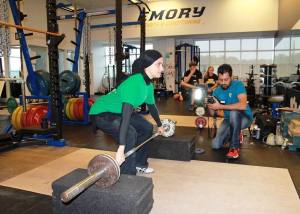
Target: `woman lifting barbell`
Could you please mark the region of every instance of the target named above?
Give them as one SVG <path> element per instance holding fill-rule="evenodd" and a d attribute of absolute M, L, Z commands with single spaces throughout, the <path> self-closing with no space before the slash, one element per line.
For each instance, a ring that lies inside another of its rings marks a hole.
<path fill-rule="evenodd" d="M 155 121 L 158 127 L 158 133 L 162 134 L 164 132 L 157 108 L 156 108 L 154 96 L 154 88 L 151 80 L 154 78 L 159 78 L 163 70 L 163 59 L 161 53 L 155 50 L 148 50 L 141 54 L 139 58 L 134 61 L 132 68 L 132 74 L 124 78 L 113 91 L 106 95 L 99 98 L 93 105 L 90 110 L 90 114 L 93 119 L 95 127 L 110 135 L 118 142 L 119 146 L 116 155 L 116 160 L 121 167 L 121 173 L 135 175 L 137 171 L 144 173 L 150 173 L 154 171 L 152 168 L 148 167 L 148 163 L 147 144 L 125 160 L 125 153 L 134 147 L 140 144 L 153 135 L 153 127 L 151 123 L 147 121 L 144 117 L 134 112 L 134 109 L 146 102 L 151 115 Z"/>

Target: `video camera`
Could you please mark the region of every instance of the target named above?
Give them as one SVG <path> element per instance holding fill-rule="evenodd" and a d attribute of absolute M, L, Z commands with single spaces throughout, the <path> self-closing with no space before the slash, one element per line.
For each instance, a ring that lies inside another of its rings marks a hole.
<path fill-rule="evenodd" d="M 208 96 L 207 99 L 207 104 L 213 104 L 217 101 L 215 100 L 216 98 L 212 96 Z"/>

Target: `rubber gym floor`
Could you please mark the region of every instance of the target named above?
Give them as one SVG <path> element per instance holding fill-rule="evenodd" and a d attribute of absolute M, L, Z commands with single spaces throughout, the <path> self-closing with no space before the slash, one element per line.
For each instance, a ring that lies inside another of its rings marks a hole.
<path fill-rule="evenodd" d="M 215 174 L 213 180 L 236 167 L 240 167 L 246 171 L 233 171 L 229 176 L 240 180 L 249 179 L 249 182 L 261 182 L 255 185 L 261 185 L 261 188 L 272 184 L 272 192 L 261 192 L 270 196 L 278 194 L 277 200 L 271 198 L 274 209 L 281 213 L 276 206 L 281 207 L 287 206 L 286 213 L 300 213 L 299 205 L 300 185 L 300 153 L 283 150 L 279 147 L 272 147 L 265 145 L 260 142 L 253 142 L 246 137 L 242 145 L 241 156 L 238 160 L 228 162 L 225 158 L 226 150 L 214 151 L 210 148 L 211 139 L 206 128 L 199 130 L 194 127 L 195 114 L 186 110 L 183 103 L 175 101 L 171 98 L 161 98 L 157 100 L 158 108 L 162 117 L 172 117 L 178 120 L 177 126 L 182 126 L 186 133 L 197 136 L 196 147 L 205 149 L 205 153 L 200 155 L 195 155 L 195 161 L 192 161 L 190 166 L 200 164 L 213 170 L 219 170 L 220 174 L 219 176 L 217 171 L 210 171 Z M 116 151 L 117 146 L 110 137 L 98 131 L 96 135 L 92 132 L 91 126 L 80 127 L 68 126 L 64 126 L 63 130 L 63 134 L 69 145 L 63 148 L 58 148 L 43 146 L 36 146 L 20 148 L 0 153 L 0 205 L 1 213 L 51 213 L 52 206 L 51 196 L 41 186 L 40 190 L 35 191 L 35 186 L 38 190 L 38 181 L 44 179 L 42 175 L 38 178 L 31 179 L 25 176 L 42 166 L 48 165 L 57 169 L 63 167 L 63 163 L 56 163 L 61 158 L 66 157 L 80 151 L 91 151 L 96 154 L 97 150 L 112 151 Z M 180 170 L 189 170 L 184 168 L 189 166 L 188 163 L 181 164 L 174 161 L 159 162 L 159 160 L 149 159 L 150 164 L 159 167 L 165 164 L 168 166 L 173 166 L 173 176 L 180 176 L 181 172 L 176 172 L 176 167 L 185 166 Z M 154 198 L 154 207 L 151 213 L 180 213 L 180 205 L 177 204 L 178 208 L 178 212 L 173 212 L 175 208 L 168 211 L 164 211 L 158 206 L 163 206 L 164 199 L 156 192 L 157 198 Z M 198 186 L 208 178 L 200 176 L 196 171 L 192 181 Z M 206 194 L 201 196 L 203 199 L 202 203 L 216 207 L 211 196 Z M 225 192 L 224 188 L 216 183 L 212 183 L 210 187 L 214 187 L 217 189 L 211 190 L 207 189 L 207 192 L 216 191 Z M 247 177 L 245 173 L 252 170 L 257 172 L 254 177 Z M 159 169 L 154 174 L 154 187 L 158 181 Z M 191 210 L 186 213 L 205 213 L 195 209 L 191 204 Z M 29 191 L 30 188 L 22 188 L 23 182 L 31 185 L 33 190 Z M 291 204 L 275 204 L 280 201 L 287 201 L 292 200 Z M 271 210 L 266 210 L 258 209 L 258 213 L 271 213 Z M 192 198 L 196 197 L 192 191 L 184 193 Z M 251 194 L 247 192 L 240 193 L 244 198 Z M 285 178 L 279 181 L 280 173 L 284 174 Z M 237 188 L 242 185 L 242 181 L 235 184 Z M 223 213 L 227 213 L 227 207 L 222 207 Z M 187 180 L 181 180 L 182 183 L 189 182 L 188 177 Z M 290 193 L 280 195 L 285 190 Z M 229 199 L 233 195 L 226 195 Z M 176 205 L 170 203 L 169 207 Z M 206 187 L 201 187 L 204 192 Z M 92 150 L 80 150 L 82 149 L 94 149 Z M 198 166 L 192 169 L 198 170 Z M 253 210 L 248 212 L 251 213 L 256 212 Z M 73 157 L 80 159 L 80 156 Z M 158 186 L 163 183 L 157 183 Z M 282 196 L 288 196 L 284 199 Z"/>

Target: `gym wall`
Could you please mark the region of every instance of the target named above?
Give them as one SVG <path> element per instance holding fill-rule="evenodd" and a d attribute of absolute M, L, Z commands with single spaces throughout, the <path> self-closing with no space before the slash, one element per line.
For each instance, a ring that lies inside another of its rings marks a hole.
<path fill-rule="evenodd" d="M 205 34 L 228 33 L 245 32 L 270 31 L 276 31 L 278 26 L 278 0 L 242 0 L 201 0 L 203 1 L 195 0 L 171 0 L 169 1 L 164 1 L 150 2 L 149 5 L 153 12 L 147 15 L 147 37 L 175 36 Z M 133 6 L 123 8 L 123 21 L 136 21 L 138 16 L 138 10 Z M 123 27 L 123 38 L 139 38 L 139 27 L 137 26 Z M 96 29 L 92 31 L 92 40 L 107 40 L 108 36 L 107 29 Z M 105 20 L 101 17 L 93 19 L 93 23 L 101 24 L 114 22 L 114 15 L 110 18 L 106 17 Z M 189 17 L 191 18 L 184 18 L 184 15 L 179 19 L 181 8 L 192 8 Z M 200 17 L 191 17 L 198 15 L 192 11 L 197 7 L 199 12 L 202 7 L 206 7 L 203 13 Z M 163 10 L 165 10 L 160 21 L 159 13 Z M 154 12 L 159 17 L 154 19 Z M 176 8 L 177 10 L 176 16 L 174 16 Z M 152 20 L 150 20 L 152 15 Z"/>

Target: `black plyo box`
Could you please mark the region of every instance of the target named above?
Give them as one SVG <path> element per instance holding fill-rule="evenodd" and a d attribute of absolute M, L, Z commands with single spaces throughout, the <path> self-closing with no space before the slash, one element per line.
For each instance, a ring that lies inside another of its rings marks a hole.
<path fill-rule="evenodd" d="M 151 178 L 139 176 L 127 175 L 121 175 L 119 181 L 111 187 L 107 188 L 101 188 L 95 185 L 93 185 L 68 204 L 64 204 L 60 199 L 60 194 L 67 189 L 81 180 L 88 176 L 86 169 L 77 169 L 60 178 L 52 183 L 52 187 L 53 191 L 52 196 L 53 212 L 54 214 L 69 213 L 75 213 L 82 214 L 87 213 L 92 214 L 96 213 L 111 214 L 144 214 L 149 213 L 152 208 L 154 200 L 153 199 L 153 183 Z"/>
<path fill-rule="evenodd" d="M 150 142 L 149 143 L 149 147 L 148 153 L 150 158 L 168 159 L 171 160 L 189 161 L 194 158 L 195 147 L 196 141 L 195 128 L 180 127 L 176 127 L 176 130 L 174 135 L 170 137 L 165 137 L 159 136 L 155 138 Z"/>

